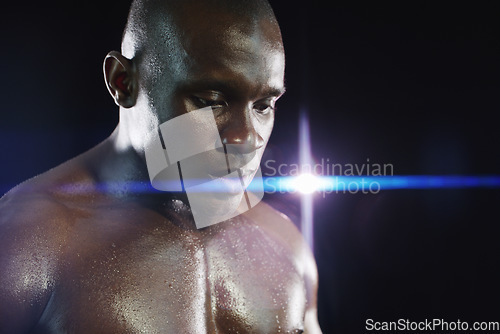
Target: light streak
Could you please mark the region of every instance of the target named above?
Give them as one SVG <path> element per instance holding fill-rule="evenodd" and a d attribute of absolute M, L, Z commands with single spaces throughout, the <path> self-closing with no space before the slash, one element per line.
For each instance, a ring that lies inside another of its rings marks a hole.
<path fill-rule="evenodd" d="M 373 189 L 375 185 L 381 190 L 412 189 L 453 189 L 476 188 L 500 188 L 500 175 L 480 176 L 438 175 L 395 175 L 393 176 L 315 176 L 314 191 L 310 189 L 311 185 L 308 186 L 308 192 L 331 193 L 336 193 L 349 192 L 349 185 L 351 190 L 360 189 L 368 189 L 371 184 Z M 285 177 L 264 177 L 264 190 L 268 193 L 278 192 L 287 193 L 301 192 L 301 182 L 296 181 L 302 177 L 283 176 Z"/>
<path fill-rule="evenodd" d="M 305 173 L 291 180 L 291 188 L 296 190 L 302 193 L 303 194 L 310 194 L 317 191 L 318 187 L 322 186 L 321 185 L 321 180 L 314 175 L 307 173 Z"/>
<path fill-rule="evenodd" d="M 314 188 L 319 186 L 319 183 L 312 181 L 315 180 L 314 176 L 309 174 L 309 176 L 300 176 L 295 179 L 295 185 L 292 180 L 292 185 L 303 190 L 305 189 L 308 191 L 303 191 L 300 199 L 301 205 L 301 231 L 304 238 L 311 250 L 314 250 L 313 235 L 314 230 L 313 225 L 313 196 Z M 302 166 L 307 165 L 311 165 L 313 161 L 311 152 L 310 141 L 309 121 L 305 112 L 302 111 L 299 122 L 299 161 Z M 309 181 L 309 185 L 304 184 Z"/>
<path fill-rule="evenodd" d="M 352 185 L 351 189 L 358 187 L 359 189 L 366 188 L 371 184 L 378 184 L 381 191 L 408 189 L 463 189 L 474 188 L 493 189 L 500 188 L 500 175 L 478 175 L 474 176 L 460 175 L 405 175 L 383 176 L 313 176 L 313 182 L 304 182 L 311 179 L 310 176 L 283 176 L 263 177 L 264 191 L 269 194 L 276 193 L 296 193 L 301 194 L 306 193 L 310 194 L 319 193 L 344 193 L 349 193 L 348 186 Z M 99 192 L 104 193 L 119 189 L 127 193 L 163 193 L 152 188 L 149 182 L 111 182 L 96 184 L 86 184 L 70 183 L 60 186 L 59 191 L 75 194 L 85 194 Z M 0 186 L 1 193 L 5 193 L 15 186 L 9 185 Z M 212 192 L 219 190 L 207 187 L 206 191 Z"/>

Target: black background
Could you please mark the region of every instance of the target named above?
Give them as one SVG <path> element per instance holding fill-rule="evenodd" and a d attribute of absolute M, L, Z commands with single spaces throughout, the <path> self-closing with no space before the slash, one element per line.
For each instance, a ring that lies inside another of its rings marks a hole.
<path fill-rule="evenodd" d="M 287 55 L 287 93 L 279 103 L 275 128 L 266 157 L 289 163 L 297 162 L 299 110 L 306 110 L 310 116 L 313 153 L 317 161 L 324 159 L 343 164 L 372 162 L 393 164 L 395 173 L 403 175 L 491 175 L 499 172 L 499 110 L 500 2 L 418 2 L 329 4 L 317 1 L 271 1 L 281 26 Z M 319 272 L 319 319 L 324 333 L 363 333 L 366 318 L 394 322 L 400 318 L 415 320 L 439 318 L 449 321 L 500 321 L 500 291 L 498 206 L 500 198 L 498 189 L 387 190 L 375 195 L 334 194 L 315 197 L 315 251 Z M 103 83 L 101 65 L 106 52 L 119 49 L 129 3 L 121 1 L 81 2 L 46 2 L 27 1 L 3 5 L 1 26 L 0 187 L 1 192 L 82 152 L 107 137 L 116 125 L 118 112 Z M 272 195 L 267 198 L 298 222 L 298 198 L 294 195 Z"/>

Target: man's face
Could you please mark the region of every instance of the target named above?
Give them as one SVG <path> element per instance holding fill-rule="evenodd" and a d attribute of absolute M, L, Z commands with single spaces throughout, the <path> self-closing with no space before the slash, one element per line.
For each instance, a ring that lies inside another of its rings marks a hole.
<path fill-rule="evenodd" d="M 138 64 L 139 78 L 139 92 L 136 107 L 142 117 L 137 123 L 147 127 L 147 132 L 155 134 L 158 126 L 176 117 L 207 107 L 212 108 L 217 129 L 223 146 L 218 149 L 226 151 L 228 164 L 232 169 L 237 170 L 245 186 L 249 184 L 259 167 L 261 158 L 272 131 L 274 121 L 275 103 L 284 91 L 284 56 L 280 33 L 277 25 L 265 20 L 243 20 L 230 14 L 216 13 L 212 17 L 208 11 L 191 12 L 187 15 L 180 15 L 176 18 L 175 27 L 158 28 L 158 38 L 142 56 Z M 203 161 L 203 168 L 208 171 L 209 177 L 218 177 L 228 173 L 227 167 L 222 170 L 208 154 Z M 231 202 L 224 205 L 236 206 L 241 200 L 241 194 Z M 203 137 L 194 128 L 189 135 Z M 239 185 L 228 182 L 228 189 Z M 150 138 L 144 137 L 146 147 Z M 184 145 L 180 139 L 178 145 Z"/>

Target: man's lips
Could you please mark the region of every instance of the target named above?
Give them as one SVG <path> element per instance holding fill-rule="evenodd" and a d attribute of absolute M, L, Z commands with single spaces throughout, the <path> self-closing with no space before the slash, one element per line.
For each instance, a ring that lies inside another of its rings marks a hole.
<path fill-rule="evenodd" d="M 248 185 L 255 174 L 258 168 L 259 167 L 251 169 L 240 169 L 230 174 L 220 172 L 221 173 L 207 173 L 212 180 L 216 180 L 222 184 L 222 188 L 221 191 L 226 192 L 235 193 L 239 193 L 245 189 Z M 218 176 L 222 174 L 222 176 Z"/>

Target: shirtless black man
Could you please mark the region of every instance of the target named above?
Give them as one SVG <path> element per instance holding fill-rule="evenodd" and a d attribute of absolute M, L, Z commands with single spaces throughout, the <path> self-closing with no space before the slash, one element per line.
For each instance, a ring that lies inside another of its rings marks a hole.
<path fill-rule="evenodd" d="M 0 333 L 320 333 L 316 313 L 317 274 L 313 256 L 298 231 L 286 217 L 262 202 L 250 210 L 226 221 L 200 229 L 196 228 L 186 194 L 155 191 L 151 185 L 145 160 L 145 150 L 151 133 L 168 120 L 205 107 L 212 107 L 220 139 L 224 145 L 238 145 L 242 155 L 253 153 L 260 161 L 273 127 L 275 103 L 284 91 L 284 53 L 280 30 L 269 4 L 263 0 L 236 1 L 232 0 L 136 0 L 132 5 L 123 39 L 121 53 L 110 52 L 104 62 L 105 79 L 109 91 L 120 108 L 120 121 L 112 135 L 93 149 L 11 190 L 0 201 Z M 241 164 L 240 171 L 244 174 L 247 165 Z M 137 192 L 137 183 L 144 191 Z"/>

